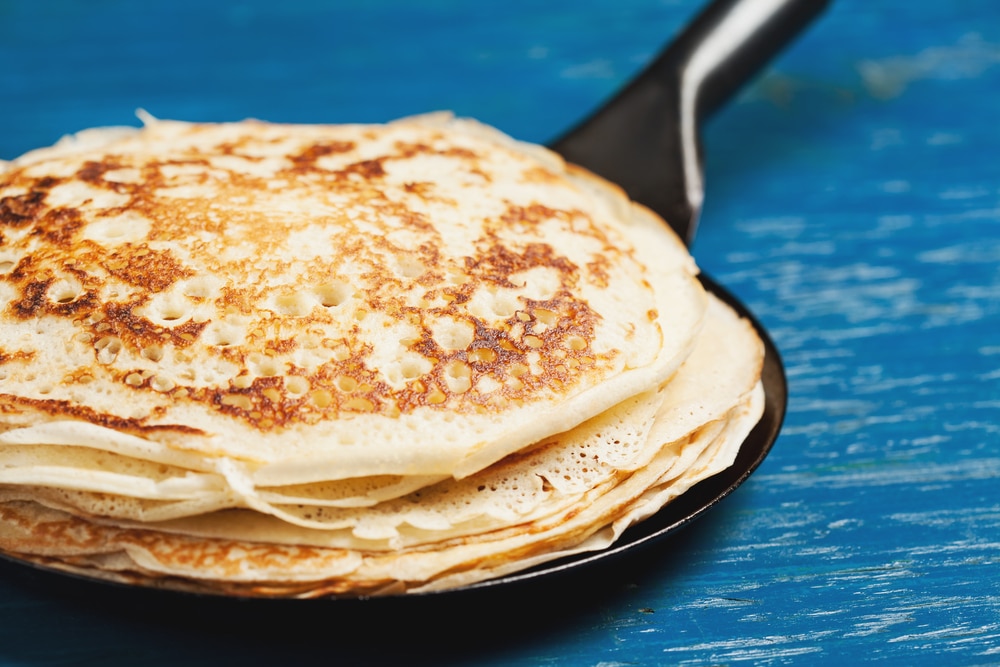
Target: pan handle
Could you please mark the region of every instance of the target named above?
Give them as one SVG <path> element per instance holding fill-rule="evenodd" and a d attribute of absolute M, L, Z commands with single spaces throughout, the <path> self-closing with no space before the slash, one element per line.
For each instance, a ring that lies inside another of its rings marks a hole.
<path fill-rule="evenodd" d="M 695 105 L 695 120 L 700 122 L 720 107 L 810 24 L 828 4 L 830 0 L 718 0 L 706 7 L 652 65 L 653 69 L 663 66 L 681 68 L 682 94 Z"/>
<path fill-rule="evenodd" d="M 704 195 L 699 127 L 708 116 L 724 104 L 742 86 L 822 12 L 830 0 L 714 0 L 659 55 L 636 79 L 579 125 L 550 145 L 558 154 L 622 186 L 631 198 L 648 206 L 665 218 L 688 244 L 693 239 Z"/>

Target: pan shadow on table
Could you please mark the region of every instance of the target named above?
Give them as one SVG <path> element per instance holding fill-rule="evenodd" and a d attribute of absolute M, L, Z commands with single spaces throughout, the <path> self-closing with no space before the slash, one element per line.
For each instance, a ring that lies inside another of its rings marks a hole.
<path fill-rule="evenodd" d="M 622 609 L 640 619 L 669 612 L 644 608 L 649 587 L 668 590 L 683 585 L 683 574 L 693 561 L 703 560 L 727 511 L 739 511 L 740 501 L 729 498 L 711 513 L 675 534 L 644 547 L 557 574 L 494 587 L 434 595 L 363 600 L 242 600 L 202 597 L 108 585 L 34 570 L 17 564 L 0 561 L 0 595 L 33 599 L 35 606 L 18 605 L 19 612 L 38 616 L 31 622 L 20 621 L 17 627 L 34 629 L 9 636 L 0 628 L 0 662 L 29 665 L 53 664 L 72 651 L 75 664 L 85 664 L 216 665 L 224 658 L 238 659 L 242 664 L 296 664 L 321 658 L 333 664 L 454 664 L 486 659 L 502 662 L 505 654 L 550 642 L 555 635 L 567 637 L 606 624 L 611 610 L 620 618 Z"/>

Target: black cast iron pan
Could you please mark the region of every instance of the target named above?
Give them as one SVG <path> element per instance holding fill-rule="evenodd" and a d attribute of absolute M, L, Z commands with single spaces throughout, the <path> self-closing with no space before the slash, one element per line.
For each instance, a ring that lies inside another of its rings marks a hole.
<path fill-rule="evenodd" d="M 639 76 L 588 119 L 550 146 L 566 158 L 622 186 L 632 198 L 660 213 L 688 243 L 693 237 L 704 193 L 699 132 L 700 124 L 826 7 L 827 0 L 715 0 Z M 378 614 L 462 608 L 464 602 L 486 601 L 490 604 L 528 594 L 573 604 L 585 590 L 587 598 L 597 593 L 601 581 L 613 580 L 612 571 L 622 555 L 636 558 L 640 548 L 659 541 L 695 520 L 738 487 L 766 457 L 778 435 L 785 412 L 787 393 L 785 375 L 777 350 L 764 329 L 738 300 L 707 277 L 702 278 L 704 286 L 753 322 L 766 345 L 763 378 L 767 402 L 763 418 L 744 443 L 733 467 L 699 484 L 652 517 L 626 532 L 620 541 L 605 551 L 567 558 L 534 569 L 462 588 L 436 593 L 352 600 L 232 600 L 89 581 L 59 573 L 4 564 L 3 571 L 86 601 L 88 605 L 100 601 L 112 603 L 117 609 L 169 613 L 172 622 L 178 622 L 177 605 L 186 606 L 184 618 L 195 618 L 207 613 L 216 623 L 223 619 L 245 623 L 248 616 L 259 619 L 263 608 L 270 624 L 278 617 L 300 624 L 304 615 L 314 617 L 320 604 L 326 619 L 331 608 L 378 609 Z"/>

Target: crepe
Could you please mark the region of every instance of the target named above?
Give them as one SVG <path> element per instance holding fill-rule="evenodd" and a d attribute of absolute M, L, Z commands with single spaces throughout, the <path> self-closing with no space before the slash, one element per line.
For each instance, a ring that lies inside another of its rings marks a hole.
<path fill-rule="evenodd" d="M 400 593 L 460 586 L 581 551 L 603 548 L 690 486 L 730 465 L 741 441 L 760 417 L 762 345 L 752 326 L 702 289 L 690 254 L 664 223 L 615 187 L 536 146 L 518 142 L 479 123 L 437 113 L 382 125 L 290 126 L 251 121 L 211 125 L 146 119 L 145 128 L 90 131 L 14 160 L 0 175 L 0 532 L 0 550 L 61 569 L 132 583 L 235 595 L 308 597 Z"/>
<path fill-rule="evenodd" d="M 0 547 L 16 550 L 22 558 L 94 577 L 155 586 L 249 596 L 308 597 L 422 592 L 466 585 L 581 552 L 607 548 L 631 524 L 645 517 L 702 479 L 726 466 L 717 459 L 729 461 L 756 419 L 764 395 L 756 391 L 755 400 L 722 424 L 712 424 L 693 435 L 681 448 L 694 448 L 694 465 L 679 476 L 655 479 L 659 466 L 646 467 L 609 488 L 591 490 L 584 503 L 530 524 L 454 539 L 428 547 L 374 551 L 255 540 L 246 541 L 158 531 L 154 529 L 93 522 L 31 502 L 10 500 L 0 503 Z M 664 450 L 659 459 L 673 459 L 672 454 Z"/>
<path fill-rule="evenodd" d="M 176 452 L 238 460 L 253 467 L 255 483 L 280 485 L 375 475 L 467 475 L 551 433 L 564 430 L 668 378 L 682 360 L 703 317 L 705 299 L 684 246 L 609 185 L 536 149 L 529 149 L 477 124 L 433 116 L 376 126 L 282 126 L 254 122 L 208 125 L 160 121 L 98 147 L 71 145 L 15 160 L 2 179 L 0 214 L 7 226 L 2 254 L 4 319 L 0 323 L 4 383 L 0 404 L 8 427 L 71 419 L 139 437 L 162 459 Z"/>

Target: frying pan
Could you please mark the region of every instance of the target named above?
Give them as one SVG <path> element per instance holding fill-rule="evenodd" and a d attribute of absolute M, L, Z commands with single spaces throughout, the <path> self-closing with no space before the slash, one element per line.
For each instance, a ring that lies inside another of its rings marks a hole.
<path fill-rule="evenodd" d="M 634 199 L 658 212 L 688 244 L 693 239 L 704 195 L 700 125 L 824 9 L 828 0 L 717 0 L 709 4 L 643 72 L 601 108 L 550 146 L 564 157 L 620 185 Z M 786 379 L 777 349 L 761 325 L 738 300 L 709 278 L 702 276 L 703 285 L 753 323 L 765 344 L 763 381 L 767 401 L 762 419 L 743 444 L 733 467 L 697 485 L 655 515 L 627 531 L 618 542 L 602 552 L 571 557 L 522 572 L 457 589 L 434 593 L 352 600 L 289 601 L 273 600 L 240 601 L 240 611 L 256 614 L 262 604 L 274 607 L 297 605 L 378 605 L 383 613 L 388 605 L 424 604 L 484 595 L 519 594 L 528 586 L 536 594 L 544 587 L 574 587 L 572 578 L 659 541 L 691 523 L 736 489 L 759 466 L 776 440 L 785 412 L 787 397 Z M 126 608 L 167 609 L 194 599 L 199 610 L 219 620 L 212 608 L 227 601 L 215 598 L 90 581 L 36 567 L 30 572 L 36 583 L 65 592 L 74 587 L 85 599 L 124 602 Z M 245 617 L 226 608 L 227 619 Z M 163 606 L 163 598 L 170 598 L 171 605 Z"/>

